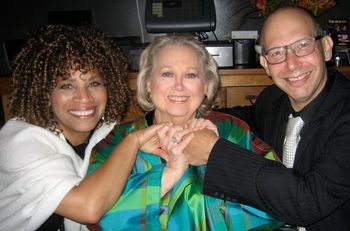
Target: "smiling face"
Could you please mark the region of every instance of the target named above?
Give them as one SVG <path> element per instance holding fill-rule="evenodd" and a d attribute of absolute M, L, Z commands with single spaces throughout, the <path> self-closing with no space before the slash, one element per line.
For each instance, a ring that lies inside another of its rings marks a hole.
<path fill-rule="evenodd" d="M 154 59 L 155 65 L 147 82 L 147 88 L 150 94 L 151 99 L 155 106 L 155 116 L 157 123 L 169 121 L 176 124 L 182 124 L 195 117 L 196 111 L 202 102 L 207 86 L 204 78 L 203 69 L 200 63 L 199 58 L 195 51 L 189 46 L 167 45 L 161 49 Z"/>
<path fill-rule="evenodd" d="M 104 86 L 102 77 L 95 71 L 91 71 L 83 74 L 79 71 L 71 72 L 71 77 L 66 80 L 60 80 L 52 92 L 50 98 L 51 107 L 53 111 L 55 119 L 58 123 L 58 127 L 62 130 L 64 135 L 73 145 L 77 145 L 83 143 L 89 135 L 90 133 L 96 126 L 102 117 L 105 109 L 107 98 L 106 88 Z"/>
<path fill-rule="evenodd" d="M 327 75 L 325 62 L 331 58 L 333 44 L 331 38 L 326 36 L 315 42 L 315 51 L 308 55 L 301 57 L 297 57 L 291 49 L 288 49 L 287 54 L 286 61 L 276 64 L 269 64 L 263 56 L 260 56 L 260 62 L 266 71 L 272 78 L 275 84 L 288 95 L 292 106 L 295 111 L 299 111 L 314 99 L 321 91 L 325 85 L 327 79 Z M 317 36 L 314 24 L 310 17 L 304 13 L 295 9 L 281 10 L 272 15 L 266 22 L 263 29 L 262 42 L 264 46 L 264 50 L 268 50 L 272 48 L 284 46 L 292 44 L 297 41 L 302 39 L 313 38 Z"/>

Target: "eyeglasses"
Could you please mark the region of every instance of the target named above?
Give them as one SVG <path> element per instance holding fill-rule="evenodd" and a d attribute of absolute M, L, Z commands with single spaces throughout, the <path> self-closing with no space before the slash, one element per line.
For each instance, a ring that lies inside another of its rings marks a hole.
<path fill-rule="evenodd" d="M 323 37 L 324 36 L 320 35 L 312 38 L 305 38 L 297 41 L 289 45 L 273 48 L 266 51 L 263 54 L 269 64 L 278 64 L 283 62 L 286 60 L 287 54 L 288 49 L 291 49 L 297 57 L 301 57 L 306 56 L 314 52 L 315 50 L 315 42 Z"/>

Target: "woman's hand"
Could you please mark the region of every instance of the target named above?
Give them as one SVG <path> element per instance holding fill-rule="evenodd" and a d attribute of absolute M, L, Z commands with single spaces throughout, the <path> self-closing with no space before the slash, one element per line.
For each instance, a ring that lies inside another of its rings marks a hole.
<path fill-rule="evenodd" d="M 207 129 L 212 131 L 216 133 L 217 137 L 219 135 L 218 132 L 216 125 L 209 120 L 201 118 L 197 119 L 195 118 L 188 121 L 187 125 L 195 131 L 201 130 L 206 128 Z"/>
<path fill-rule="evenodd" d="M 171 126 L 164 126 L 157 131 L 158 138 L 162 149 L 169 155 L 169 162 L 166 166 L 179 169 L 181 165 L 179 165 L 179 160 L 183 159 L 183 150 L 191 140 L 193 136 L 192 131 L 190 128 L 185 129 L 181 126 L 177 125 Z M 186 169 L 189 163 L 184 163 L 182 169 Z"/>
<path fill-rule="evenodd" d="M 169 158 L 163 172 L 162 179 L 161 196 L 164 196 L 176 183 L 181 177 L 188 167 L 189 163 L 186 157 L 183 153 L 184 148 L 186 147 L 191 140 L 193 136 L 192 129 L 189 128 L 185 129 L 181 126 L 177 125 L 170 126 L 165 126 L 161 128 L 157 132 L 162 149 L 168 153 Z"/>
<path fill-rule="evenodd" d="M 169 158 L 169 157 L 165 150 L 161 149 L 160 143 L 159 140 L 157 133 L 158 130 L 164 127 L 169 127 L 172 125 L 169 123 L 166 123 L 162 124 L 157 124 L 147 127 L 148 128 L 138 130 L 130 134 L 131 136 L 135 136 L 138 142 L 140 150 L 146 153 L 150 153 L 159 156 L 168 162 Z"/>

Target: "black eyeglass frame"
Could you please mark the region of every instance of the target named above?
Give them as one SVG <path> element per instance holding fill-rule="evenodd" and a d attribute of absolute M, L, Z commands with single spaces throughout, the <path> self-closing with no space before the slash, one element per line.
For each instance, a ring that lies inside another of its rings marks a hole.
<path fill-rule="evenodd" d="M 287 52 L 288 48 L 291 48 L 293 50 L 294 54 L 298 57 L 303 57 L 312 54 L 315 50 L 315 43 L 314 46 L 314 50 L 311 52 L 305 55 L 301 55 L 301 56 L 296 54 L 295 50 L 290 47 L 297 42 L 302 40 L 304 39 L 301 39 L 291 44 L 284 46 L 283 46 L 272 48 L 266 51 L 262 52 L 263 57 L 267 60 L 267 62 L 271 65 L 279 64 L 285 61 L 286 61 L 287 56 Z M 267 56 L 267 52 L 271 50 L 275 49 L 278 48 L 284 48 L 286 49 L 286 53 L 285 58 L 281 61 L 275 63 L 271 63 L 268 58 Z M 314 42 L 315 42 L 323 38 L 325 36 L 323 35 L 319 35 L 314 37 L 313 36 Z"/>

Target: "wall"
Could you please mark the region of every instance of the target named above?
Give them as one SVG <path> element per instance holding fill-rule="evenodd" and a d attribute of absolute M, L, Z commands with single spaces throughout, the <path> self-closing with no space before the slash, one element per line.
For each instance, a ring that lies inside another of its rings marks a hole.
<path fill-rule="evenodd" d="M 149 34 L 144 31 L 143 19 L 144 17 L 145 0 L 92 0 L 88 1 L 84 0 L 18 0 L 3 0 L 0 12 L 0 29 L 1 27 L 0 40 L 1 45 L 6 40 L 18 38 L 24 38 L 26 33 L 33 30 L 42 25 L 47 23 L 47 12 L 52 11 L 85 10 L 92 10 L 94 17 L 95 25 L 111 36 L 115 37 L 132 36 L 140 36 L 145 42 L 149 42 L 155 35 Z M 214 0 L 216 6 L 217 18 L 217 25 L 215 33 L 219 40 L 229 40 L 231 30 L 259 30 L 262 23 L 262 19 L 256 19 L 251 15 L 247 15 L 253 8 L 243 6 L 251 1 L 249 0 Z M 319 17 L 323 25 L 326 25 L 328 17 L 345 17 L 349 18 L 349 14 L 346 10 L 350 8 L 350 1 L 344 0 L 337 0 L 337 6 Z M 0 49 L 0 71 L 1 75 L 8 73 L 4 57 L 3 49 Z M 210 40 L 215 38 L 212 33 L 208 33 Z"/>

